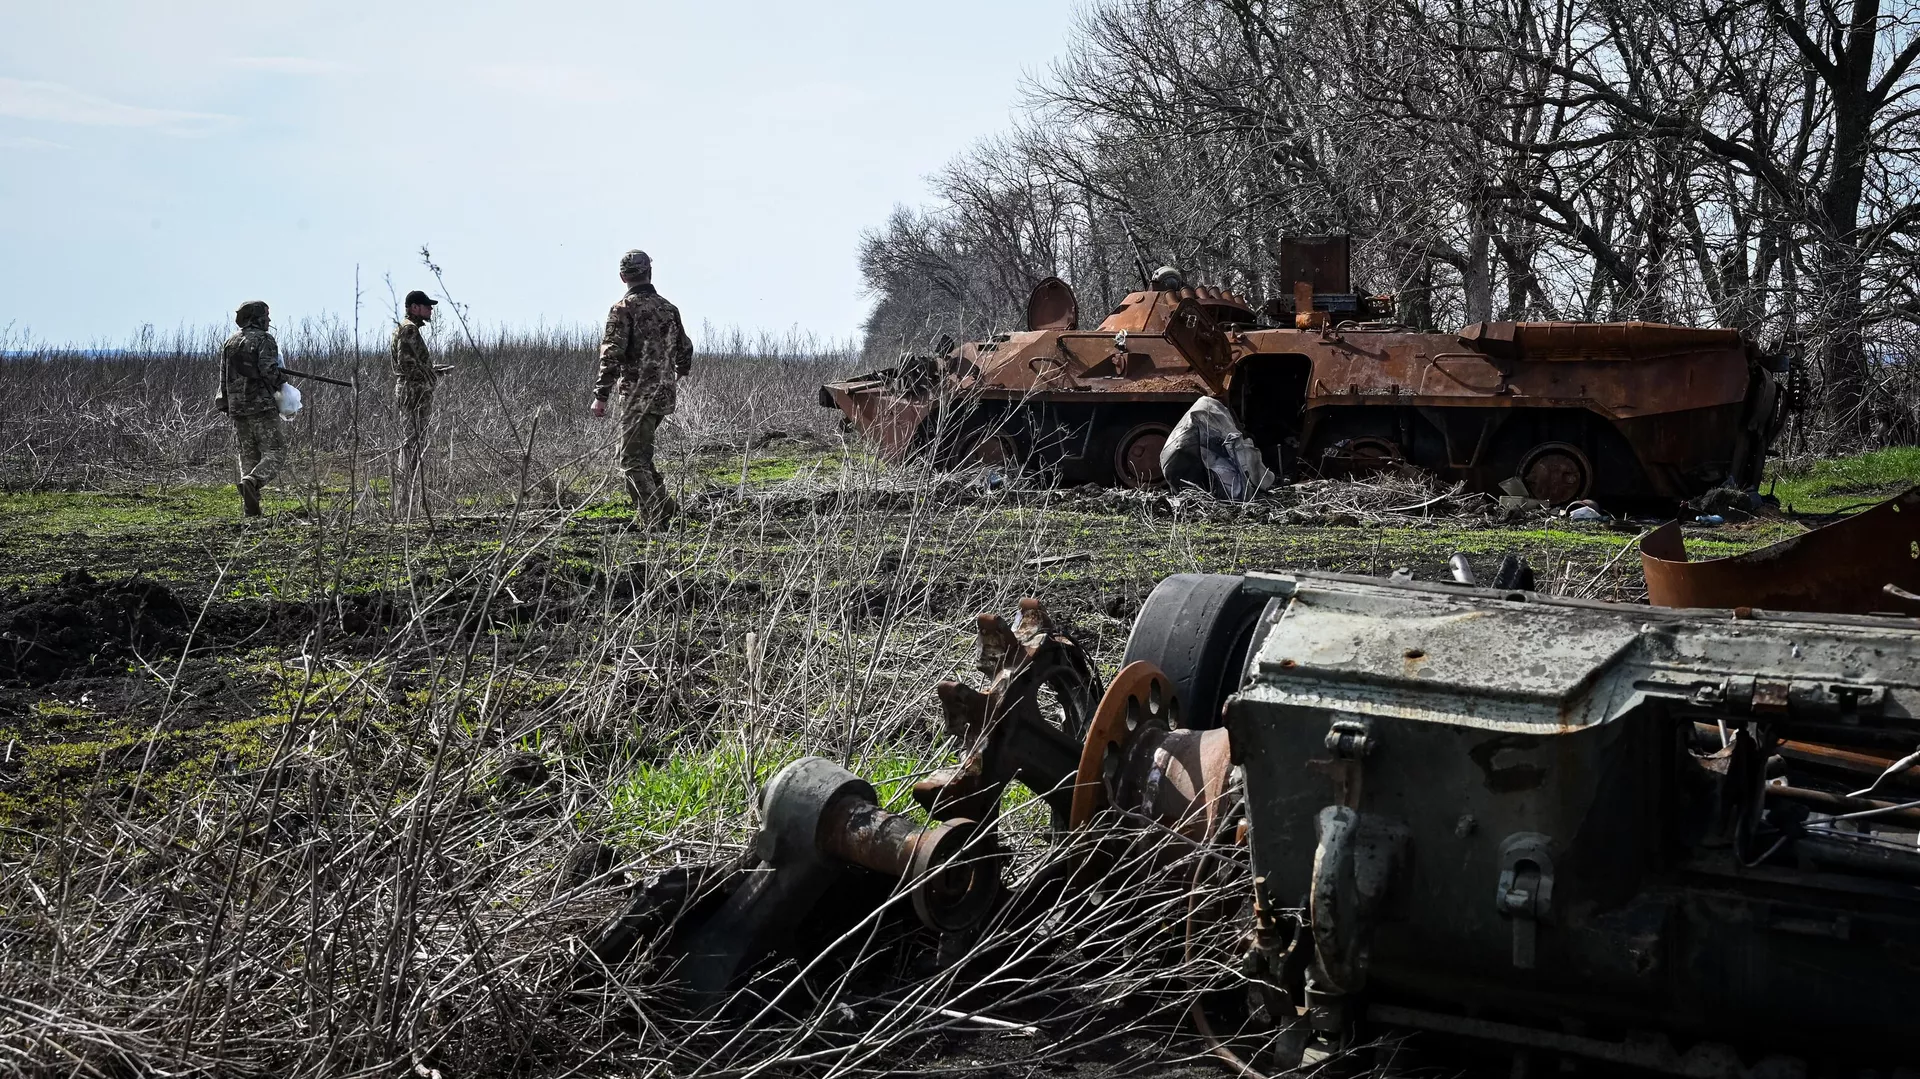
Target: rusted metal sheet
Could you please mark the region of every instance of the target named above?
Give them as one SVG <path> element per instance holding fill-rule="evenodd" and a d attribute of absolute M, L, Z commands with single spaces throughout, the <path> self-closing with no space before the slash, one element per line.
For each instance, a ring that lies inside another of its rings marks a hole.
<path fill-rule="evenodd" d="M 1754 551 L 1722 558 L 1689 562 L 1679 525 L 1672 521 L 1649 534 L 1641 541 L 1641 556 L 1651 604 L 1683 608 L 1737 608 L 1867 614 L 1886 613 L 1920 616 L 1920 600 L 1906 598 L 1920 593 L 1920 485 L 1862 513 Z"/>
<path fill-rule="evenodd" d="M 909 452 L 922 422 L 932 410 L 932 401 L 913 395 L 888 393 L 885 380 L 871 379 L 832 384 L 825 388 L 834 404 L 864 436 L 875 443 L 885 457 L 895 460 L 901 459 Z"/>
<path fill-rule="evenodd" d="M 1166 336 L 1190 367 L 1215 395 L 1225 395 L 1233 361 L 1232 345 L 1200 304 L 1192 300 L 1183 300 L 1168 321 L 1165 331 Z"/>
<path fill-rule="evenodd" d="M 1300 283 L 1309 284 L 1311 293 L 1332 294 L 1351 292 L 1350 263 L 1350 237 L 1343 235 L 1332 236 L 1288 238 L 1283 242 L 1280 260 L 1279 284 L 1282 289 L 1291 289 Z"/>
<path fill-rule="evenodd" d="M 1716 349 L 1742 350 L 1743 342 L 1739 331 L 1730 329 L 1696 328 L 1644 322 L 1594 323 L 1560 322 L 1538 323 L 1488 322 L 1471 324 L 1460 331 L 1459 338 L 1494 355 L 1509 357 L 1523 355 L 1532 360 L 1621 358 L 1628 359 L 1652 359 Z"/>

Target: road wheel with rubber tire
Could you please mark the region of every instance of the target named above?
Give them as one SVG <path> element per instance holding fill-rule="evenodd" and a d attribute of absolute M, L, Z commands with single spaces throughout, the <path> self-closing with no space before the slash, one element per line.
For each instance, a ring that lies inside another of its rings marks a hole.
<path fill-rule="evenodd" d="M 1158 421 L 1144 421 L 1128 426 L 1114 442 L 1111 467 L 1116 481 L 1123 486 L 1133 488 L 1155 487 L 1165 483 L 1159 457 L 1172 430 L 1171 425 Z"/>
<path fill-rule="evenodd" d="M 1534 447 L 1524 455 L 1517 473 L 1525 484 L 1529 495 L 1555 505 L 1563 505 L 1586 497 L 1592 487 L 1594 471 L 1590 460 L 1584 451 L 1567 442 L 1547 442 Z"/>
<path fill-rule="evenodd" d="M 1218 574 L 1176 574 L 1158 583 L 1134 621 L 1122 665 L 1144 659 L 1156 665 L 1174 683 L 1187 727 L 1201 729 L 1219 727 L 1224 700 L 1237 690 L 1257 620 L 1266 603 L 1266 597 L 1246 590 L 1241 576 Z"/>

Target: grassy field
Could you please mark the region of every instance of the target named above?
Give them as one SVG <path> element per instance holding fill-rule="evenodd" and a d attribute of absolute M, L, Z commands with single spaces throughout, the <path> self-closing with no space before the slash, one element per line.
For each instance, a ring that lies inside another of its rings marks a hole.
<path fill-rule="evenodd" d="M 671 579 L 675 614 L 698 633 L 684 644 L 712 661 L 738 653 L 745 635 L 828 635 L 862 666 L 892 668 L 897 634 L 873 629 L 907 616 L 921 628 L 911 647 L 946 674 L 963 666 L 971 615 L 1031 593 L 1070 624 L 1111 674 L 1134 613 L 1156 582 L 1171 573 L 1303 569 L 1382 574 L 1401 566 L 1437 578 L 1452 553 L 1467 552 L 1486 572 L 1510 551 L 1528 559 L 1545 591 L 1630 600 L 1642 598 L 1632 524 L 1573 524 L 1547 516 L 1500 524 L 1482 515 L 1368 518 L 1284 504 L 1239 508 L 1096 491 L 988 490 L 963 478 L 926 488 L 841 448 L 788 442 L 742 459 L 709 455 L 684 461 L 675 478 L 690 515 L 663 533 L 636 532 L 617 501 L 555 507 L 455 505 L 429 523 L 356 520 L 342 492 L 269 493 L 266 521 L 240 521 L 231 487 L 190 486 L 0 494 L 0 588 L 14 607 L 80 573 L 103 585 L 130 579 L 156 583 L 203 623 L 198 641 L 157 634 L 152 651 L 114 646 L 106 658 L 90 654 L 44 684 L 6 689 L 0 709 L 0 742 L 10 746 L 0 818 L 46 826 L 123 782 L 135 747 L 145 771 L 143 806 L 204 793 L 219 770 L 268 753 L 273 733 L 294 710 L 289 671 L 314 633 L 332 638 L 341 657 L 375 653 L 387 678 L 396 611 L 425 609 L 429 621 L 481 596 L 494 605 L 484 639 L 516 646 L 566 627 L 584 604 L 603 617 L 624 601 L 639 615 L 664 595 L 642 581 Z M 616 776 L 603 805 L 582 813 L 620 832 L 713 817 L 745 819 L 745 758 L 703 729 L 692 735 L 703 747 Z M 1781 485 L 1808 504 L 1858 497 L 1898 469 L 1870 459 L 1825 465 Z M 187 673 L 205 670 L 229 689 L 221 703 L 197 701 L 216 721 L 181 724 L 144 706 Z M 1696 557 L 1730 553 L 1792 534 L 1799 525 L 1757 521 L 1692 534 Z M 878 747 L 902 776 L 933 748 L 921 726 L 904 748 Z M 800 729 L 752 763 L 763 774 L 801 752 Z M 925 680 L 895 706 L 926 713 Z M 800 624 L 821 610 L 834 612 L 827 628 Z M 713 684 L 704 695 L 718 699 L 739 687 Z M 558 693 L 585 669 L 572 660 Z M 667 627 L 641 625 L 634 632 L 648 638 Z M 400 675 L 426 677 L 430 663 Z"/>
<path fill-rule="evenodd" d="M 1783 505 L 1803 513 L 1828 513 L 1870 505 L 1920 481 L 1920 447 L 1895 447 L 1843 458 L 1797 461 L 1773 468 L 1768 489 Z"/>
<path fill-rule="evenodd" d="M 802 753 L 823 753 L 870 777 L 897 809 L 911 780 L 952 760 L 931 688 L 942 677 L 972 678 L 972 616 L 1038 596 L 1111 677 L 1134 615 L 1157 580 L 1175 572 L 1310 569 L 1439 577 L 1456 551 L 1488 573 L 1507 552 L 1527 558 L 1543 592 L 1640 600 L 1636 524 L 1574 524 L 1537 513 L 1505 521 L 1483 500 L 1447 500 L 1412 512 L 1421 492 L 1309 484 L 1245 508 L 1144 492 L 1060 491 L 879 466 L 857 448 L 813 435 L 727 449 L 683 447 L 668 469 L 687 515 L 665 530 L 642 531 L 592 484 L 528 486 L 518 499 L 448 492 L 430 520 L 392 521 L 379 483 L 350 486 L 320 469 L 269 493 L 267 520 L 241 522 L 231 487 L 191 482 L 0 494 L 0 656 L 10 656 L 0 697 L 0 930 L 25 943 L 0 961 L 0 989 L 57 1031 L 51 1042 L 0 1038 L 0 1052 L 42 1064 L 51 1044 L 96 1068 L 295 1073 L 388 1068 L 404 1060 L 482 1072 L 582 1066 L 691 1074 L 816 1052 L 816 1026 L 768 1027 L 749 1047 L 688 1030 L 629 1000 L 531 1017 L 523 1008 L 619 898 L 614 877 L 581 891 L 554 887 L 583 843 L 608 844 L 626 873 L 729 855 L 750 835 L 758 789 L 778 767 Z M 1783 474 L 1778 491 L 1806 509 L 1865 499 L 1912 474 L 1898 451 Z M 1689 532 L 1696 557 L 1746 550 L 1804 527 L 1774 518 Z"/>

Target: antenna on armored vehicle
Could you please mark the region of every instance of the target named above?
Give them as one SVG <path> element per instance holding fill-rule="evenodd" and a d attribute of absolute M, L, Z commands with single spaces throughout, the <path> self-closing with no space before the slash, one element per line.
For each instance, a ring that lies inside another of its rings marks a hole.
<path fill-rule="evenodd" d="M 1143 289 L 1152 289 L 1152 279 L 1144 252 L 1131 223 L 1130 214 L 1123 208 L 1118 208 L 1118 214 L 1124 230 L 1132 249 L 1137 270 L 1140 275 Z"/>

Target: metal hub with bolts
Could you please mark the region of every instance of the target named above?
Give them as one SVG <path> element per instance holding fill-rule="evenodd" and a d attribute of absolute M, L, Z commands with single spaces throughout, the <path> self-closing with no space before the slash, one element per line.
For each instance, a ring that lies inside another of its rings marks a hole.
<path fill-rule="evenodd" d="M 1232 772 L 1230 736 L 1226 729 L 1196 730 L 1180 728 L 1180 705 L 1172 682 L 1153 663 L 1141 660 L 1129 664 L 1116 677 L 1099 704 L 1087 734 L 1074 783 L 1070 824 L 1077 828 L 1090 823 L 1099 811 L 1110 807 L 1152 819 L 1199 843 L 1214 835 Z"/>

